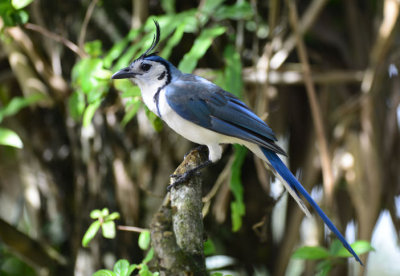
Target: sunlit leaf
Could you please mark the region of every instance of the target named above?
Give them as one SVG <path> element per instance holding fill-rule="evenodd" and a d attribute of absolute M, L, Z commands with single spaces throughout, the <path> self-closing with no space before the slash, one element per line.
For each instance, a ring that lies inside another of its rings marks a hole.
<path fill-rule="evenodd" d="M 221 26 L 217 26 L 212 28 L 204 29 L 195 41 L 190 51 L 185 54 L 178 67 L 182 72 L 187 73 L 191 73 L 196 66 L 199 59 L 204 56 L 206 52 L 211 45 L 213 40 L 218 36 L 222 35 L 226 30 L 226 28 Z"/>
<path fill-rule="evenodd" d="M 99 69 L 93 73 L 93 76 L 98 79 L 103 80 L 107 80 L 107 81 L 111 79 L 112 73 L 110 70 L 108 70 L 100 68 L 101 69 Z"/>
<path fill-rule="evenodd" d="M 113 268 L 113 271 L 117 274 L 115 275 L 122 276 L 128 276 L 129 270 L 129 266 L 130 266 L 128 261 L 124 259 L 119 259 L 115 264 Z"/>
<path fill-rule="evenodd" d="M 94 115 L 96 111 L 100 105 L 101 102 L 99 101 L 92 103 L 88 105 L 88 106 L 85 110 L 83 116 L 83 126 L 85 127 L 89 126 Z"/>
<path fill-rule="evenodd" d="M 34 1 L 32 0 L 11 0 L 11 2 L 12 6 L 16 9 L 21 9 L 27 6 Z"/>
<path fill-rule="evenodd" d="M 109 209 L 108 208 L 104 208 L 100 211 L 102 212 L 102 216 L 104 217 L 109 215 Z"/>
<path fill-rule="evenodd" d="M 120 91 L 122 92 L 122 93 L 121 97 L 124 98 L 141 96 L 141 92 L 138 86 L 132 84 L 130 80 L 124 79 L 119 79 L 121 80 L 116 80 L 114 83 L 115 88 Z"/>
<path fill-rule="evenodd" d="M 160 55 L 166 59 L 168 59 L 171 53 L 173 48 L 180 42 L 183 36 L 185 30 L 186 24 L 180 24 L 176 29 L 172 37 L 168 39 L 168 41 L 166 45 L 163 49 Z"/>
<path fill-rule="evenodd" d="M 111 239 L 115 238 L 116 234 L 116 229 L 115 222 L 113 221 L 106 221 L 101 224 L 103 237 L 110 239 Z"/>
<path fill-rule="evenodd" d="M 147 265 L 143 263 L 142 262 L 141 268 L 139 272 L 139 275 L 142 276 L 152 276 L 152 274 Z"/>
<path fill-rule="evenodd" d="M 115 220 L 120 218 L 120 214 L 118 212 L 114 212 L 112 213 L 106 217 L 106 220 Z"/>
<path fill-rule="evenodd" d="M 5 128 L 0 128 L 0 145 L 9 146 L 17 148 L 23 148 L 23 144 L 19 136 L 13 131 L 9 129 Z"/>
<path fill-rule="evenodd" d="M 96 235 L 101 225 L 100 221 L 96 220 L 98 221 L 94 221 L 89 227 L 84 236 L 82 240 L 82 243 L 83 247 L 87 247 L 89 243 Z"/>
<path fill-rule="evenodd" d="M 151 40 L 152 38 L 151 34 L 147 34 L 139 41 L 130 46 L 118 60 L 112 68 L 113 73 L 114 72 L 128 66 L 133 60 L 136 55 L 137 55 L 139 50 L 143 47 L 143 41 Z"/>
<path fill-rule="evenodd" d="M 118 276 L 117 274 L 112 271 L 104 269 L 100 270 L 99 270 L 95 272 L 92 276 Z"/>
<path fill-rule="evenodd" d="M 373 251 L 375 250 L 372 246 L 368 241 L 360 240 L 351 244 L 351 246 L 355 252 L 359 255 L 361 255 L 371 251 Z M 352 255 L 347 249 L 343 247 L 343 244 L 337 252 L 336 252 L 335 256 L 342 257 L 351 257 Z"/>
<path fill-rule="evenodd" d="M 120 41 L 114 44 L 112 48 L 108 51 L 103 59 L 104 65 L 105 68 L 109 68 L 114 60 L 115 60 L 120 57 L 125 49 L 128 45 L 130 41 L 131 41 L 136 37 L 139 32 L 139 29 L 132 29 L 125 38 L 124 38 Z"/>
<path fill-rule="evenodd" d="M 133 271 L 137 269 L 138 265 L 134 264 L 132 264 L 131 266 L 130 264 L 128 271 L 128 275 L 131 275 Z"/>
<path fill-rule="evenodd" d="M 90 214 L 90 217 L 93 219 L 97 219 L 101 217 L 102 217 L 102 215 L 101 210 L 97 209 L 93 210 L 92 210 Z"/>
<path fill-rule="evenodd" d="M 150 237 L 150 231 L 146 230 L 144 231 L 142 231 L 139 236 L 138 243 L 139 247 L 143 250 L 147 250 L 149 247 L 151 238 Z"/>
<path fill-rule="evenodd" d="M 151 248 L 150 249 L 146 256 L 143 260 L 142 263 L 147 263 L 152 260 L 152 259 L 154 255 L 154 250 L 155 249 Z"/>
<path fill-rule="evenodd" d="M 234 145 L 235 155 L 234 161 L 231 169 L 232 171 L 231 176 L 230 187 L 232 192 L 234 196 L 234 200 L 231 204 L 232 229 L 232 230 L 237 231 L 241 228 L 242 222 L 242 217 L 245 213 L 245 206 L 243 198 L 243 188 L 241 178 L 241 168 L 246 156 L 247 150 L 245 147 L 238 145 Z"/>
<path fill-rule="evenodd" d="M 92 57 L 97 57 L 101 55 L 102 53 L 102 44 L 100 40 L 96 40 L 88 42 L 87 41 L 84 45 L 84 51 Z"/>
<path fill-rule="evenodd" d="M 330 254 L 328 250 L 322 247 L 316 246 L 306 246 L 298 248 L 293 254 L 292 257 L 298 259 L 305 259 L 314 260 L 327 258 L 331 255 Z"/>

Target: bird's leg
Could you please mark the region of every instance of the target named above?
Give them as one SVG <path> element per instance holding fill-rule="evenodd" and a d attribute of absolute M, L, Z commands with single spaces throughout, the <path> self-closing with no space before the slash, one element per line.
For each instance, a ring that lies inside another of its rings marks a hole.
<path fill-rule="evenodd" d="M 200 170 L 212 164 L 213 163 L 209 160 L 207 160 L 196 167 L 189 170 L 188 170 L 182 174 L 174 174 L 170 175 L 170 177 L 175 179 L 173 183 L 167 186 L 167 191 L 170 191 L 171 188 L 188 181 L 192 176 L 201 174 L 200 173 L 199 170 Z"/>

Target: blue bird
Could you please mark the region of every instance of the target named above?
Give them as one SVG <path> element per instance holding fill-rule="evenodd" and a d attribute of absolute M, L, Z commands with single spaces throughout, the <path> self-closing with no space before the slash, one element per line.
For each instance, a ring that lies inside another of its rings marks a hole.
<path fill-rule="evenodd" d="M 222 154 L 221 144 L 240 144 L 245 146 L 260 158 L 266 162 L 307 216 L 311 216 L 300 196 L 306 199 L 334 234 L 361 265 L 361 261 L 350 245 L 332 222 L 281 160 L 277 154 L 286 155 L 285 151 L 275 144 L 276 139 L 274 133 L 269 126 L 248 108 L 246 104 L 230 93 L 204 78 L 191 74 L 184 74 L 169 62 L 152 52 L 160 40 L 160 27 L 155 20 L 156 32 L 152 44 L 144 53 L 127 67 L 113 74 L 112 79 L 121 79 L 128 78 L 139 86 L 143 100 L 147 107 L 159 117 L 178 134 L 193 142 L 207 147 L 209 153 L 207 161 L 185 175 L 178 175 L 176 182 L 183 182 L 196 171 L 219 160 Z"/>

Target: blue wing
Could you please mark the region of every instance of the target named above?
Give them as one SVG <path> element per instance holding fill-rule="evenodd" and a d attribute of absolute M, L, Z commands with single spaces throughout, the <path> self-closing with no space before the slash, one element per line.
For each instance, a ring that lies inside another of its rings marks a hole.
<path fill-rule="evenodd" d="M 216 132 L 248 141 L 259 145 L 262 151 L 272 166 L 281 177 L 288 183 L 290 187 L 297 195 L 301 194 L 310 204 L 330 229 L 338 238 L 349 252 L 362 264 L 360 259 L 339 231 L 281 160 L 276 153 L 285 154 L 283 150 L 274 143 L 276 139 L 273 131 L 242 102 L 238 98 L 209 82 L 203 81 L 196 76 L 187 74 L 182 77 L 178 80 L 166 86 L 166 99 L 171 108 L 182 117 L 198 125 Z"/>
<path fill-rule="evenodd" d="M 175 112 L 185 119 L 198 125 L 216 132 L 248 141 L 269 149 L 280 154 L 287 155 L 282 148 L 275 144 L 276 139 L 274 134 L 270 127 L 250 110 L 246 105 L 233 95 L 225 91 L 219 87 L 209 82 L 199 81 L 199 78 L 192 75 L 185 75 L 180 79 L 166 86 L 166 98 L 168 103 Z"/>

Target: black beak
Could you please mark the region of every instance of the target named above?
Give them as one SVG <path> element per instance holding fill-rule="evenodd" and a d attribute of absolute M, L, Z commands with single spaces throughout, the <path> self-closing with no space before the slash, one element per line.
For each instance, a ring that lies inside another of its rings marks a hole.
<path fill-rule="evenodd" d="M 132 72 L 130 67 L 127 67 L 120 70 L 113 74 L 111 78 L 114 79 L 119 79 L 134 78 L 137 73 Z"/>

